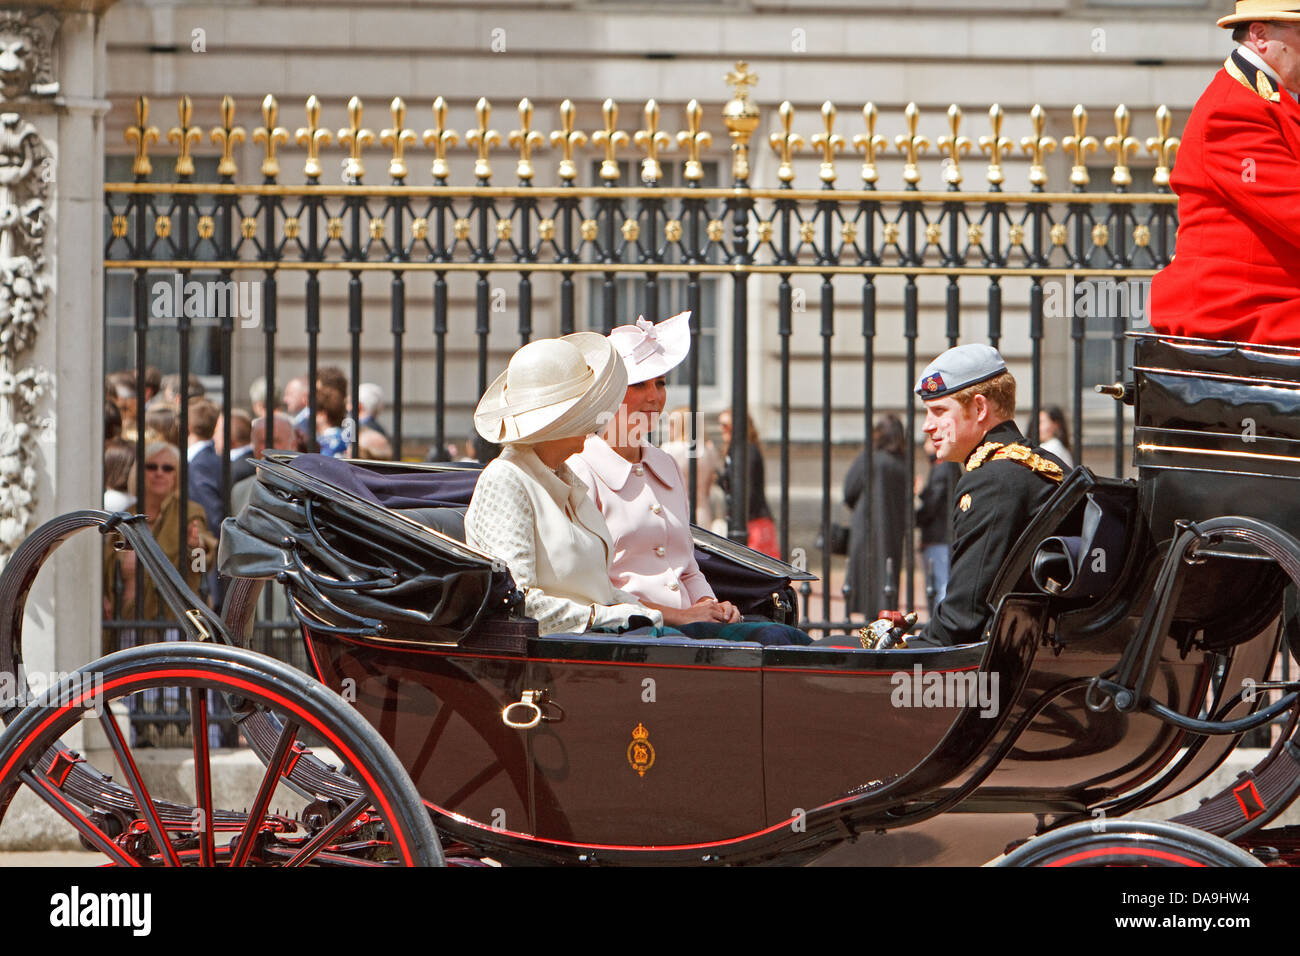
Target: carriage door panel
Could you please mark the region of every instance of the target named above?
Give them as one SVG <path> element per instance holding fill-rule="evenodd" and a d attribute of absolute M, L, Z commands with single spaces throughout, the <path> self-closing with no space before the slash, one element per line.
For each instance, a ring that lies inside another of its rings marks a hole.
<path fill-rule="evenodd" d="M 546 720 L 528 732 L 534 773 L 534 813 L 537 836 L 545 839 L 623 846 L 670 845 L 713 841 L 752 832 L 764 827 L 760 650 L 757 646 L 668 643 L 644 644 L 612 638 L 607 642 L 556 636 L 531 641 L 528 688 L 547 691 Z"/>
<path fill-rule="evenodd" d="M 522 654 L 484 654 L 448 649 L 366 646 L 360 642 L 311 641 L 309 647 L 324 682 L 347 696 L 367 720 L 379 730 L 410 775 L 422 797 L 441 812 L 456 813 L 487 826 L 526 832 L 531 830 L 530 768 L 524 743 L 499 717 L 506 704 L 519 698 L 527 666 Z"/>

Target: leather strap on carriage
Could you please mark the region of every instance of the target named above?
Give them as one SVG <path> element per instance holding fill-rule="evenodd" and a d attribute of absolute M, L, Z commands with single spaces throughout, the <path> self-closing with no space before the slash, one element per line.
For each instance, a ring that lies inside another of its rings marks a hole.
<path fill-rule="evenodd" d="M 1007 460 L 1015 462 L 1056 483 L 1060 483 L 1064 477 L 1063 469 L 1055 463 L 1033 452 L 1028 446 L 1017 443 L 1009 445 L 997 442 L 987 442 L 980 446 L 970 457 L 965 466 L 967 472 L 980 468 L 987 460 Z"/>
<path fill-rule="evenodd" d="M 215 640 L 231 645 L 235 644 L 223 622 L 188 585 L 154 538 L 142 516 L 123 517 L 105 514 L 101 529 L 104 534 L 115 530 L 136 554 L 137 562 L 149 575 L 161 600 L 171 611 L 179 626 L 191 631 L 191 639 L 203 641 Z"/>

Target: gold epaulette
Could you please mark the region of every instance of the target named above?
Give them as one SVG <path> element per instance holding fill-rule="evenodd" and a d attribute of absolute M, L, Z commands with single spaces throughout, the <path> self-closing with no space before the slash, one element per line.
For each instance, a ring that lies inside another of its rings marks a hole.
<path fill-rule="evenodd" d="M 1013 444 L 1002 448 L 993 455 L 993 460 L 1010 460 L 1022 465 L 1043 476 L 1057 483 L 1061 482 L 1064 476 L 1063 471 L 1059 465 L 1035 453 L 1025 445 Z"/>
<path fill-rule="evenodd" d="M 1262 98 L 1271 102 L 1280 102 L 1280 93 L 1267 75 L 1252 64 L 1249 65 L 1254 71 L 1254 81 L 1234 62 L 1234 56 L 1230 55 L 1224 65 L 1226 72 L 1236 81 Z"/>
<path fill-rule="evenodd" d="M 988 457 L 991 454 L 999 449 L 1003 448 L 1003 443 L 997 442 L 987 442 L 977 448 L 967 460 L 965 467 L 967 471 L 972 471 L 980 467 Z"/>

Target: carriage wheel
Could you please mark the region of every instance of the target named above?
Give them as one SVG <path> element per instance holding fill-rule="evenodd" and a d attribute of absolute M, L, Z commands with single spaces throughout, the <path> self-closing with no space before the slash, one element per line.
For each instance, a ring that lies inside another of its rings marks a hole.
<path fill-rule="evenodd" d="M 998 867 L 1090 867 L 1113 866 L 1174 867 L 1251 867 L 1265 865 L 1248 852 L 1208 832 L 1166 821 L 1105 820 L 1100 822 L 1077 823 L 1034 838 L 997 862 Z"/>
<path fill-rule="evenodd" d="M 427 811 L 408 776 L 385 741 L 341 697 L 288 665 L 244 649 L 212 644 L 176 643 L 143 646 L 114 653 L 84 668 L 20 713 L 0 735 L 0 822 L 20 788 L 27 787 L 69 823 L 84 844 L 97 849 L 118 865 L 442 865 L 441 847 Z M 195 771 L 192 802 L 155 799 L 111 705 L 144 694 L 164 694 L 188 708 Z M 214 807 L 208 707 L 211 692 L 223 694 L 238 719 L 252 715 L 274 713 L 282 729 L 260 783 L 238 811 Z M 351 800 L 319 799 L 293 816 L 270 811 L 277 784 L 305 751 L 300 733 L 334 751 L 353 787 Z M 114 757 L 116 778 L 127 786 L 112 783 L 59 740 L 79 726 L 88 734 L 103 734 Z"/>

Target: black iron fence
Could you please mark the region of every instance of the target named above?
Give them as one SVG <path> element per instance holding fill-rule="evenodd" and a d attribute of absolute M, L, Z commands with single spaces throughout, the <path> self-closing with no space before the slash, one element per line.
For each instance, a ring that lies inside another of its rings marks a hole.
<path fill-rule="evenodd" d="M 566 100 L 548 137 L 531 128 L 534 106 L 519 103 L 519 128 L 508 135 L 515 185 L 491 184 L 503 150 L 483 100 L 460 153 L 441 98 L 433 104 L 434 126 L 417 138 L 400 99 L 391 103 L 392 125 L 381 133 L 388 183 L 364 183 L 376 135 L 364 126 L 361 102 L 348 103 L 348 126 L 337 131 L 343 183 L 327 183 L 323 154 L 333 138 L 314 96 L 295 135 L 277 124 L 279 105 L 268 96 L 250 142 L 261 147 L 260 182 L 241 182 L 233 151 L 246 137 L 228 97 L 208 138 L 218 154 L 213 181 L 197 181 L 192 151 L 204 138 L 184 98 L 173 130 L 175 183 L 154 182 L 150 146 L 160 138 L 142 97 L 129 130 L 134 181 L 107 183 L 105 264 L 110 276 L 129 276 L 139 461 L 145 453 L 144 385 L 151 340 L 175 336 L 176 373 L 186 382 L 199 334 L 220 382 L 223 507 L 230 512 L 233 345 L 236 335 L 261 337 L 259 371 L 273 403 L 288 375 L 277 357 L 285 335 L 306 336 L 307 419 L 316 419 L 322 341 L 346 352 L 351 409 L 358 409 L 364 333 L 380 323 L 388 340 L 392 446 L 400 456 L 416 436 L 442 449 L 449 436 L 447 410 L 455 402 L 473 404 L 508 353 L 492 335 L 509 321 L 518 340 L 626 323 L 629 296 L 655 319 L 689 307 L 695 345 L 683 376 L 693 414 L 701 411 L 702 379 L 724 390 L 735 426 L 731 462 L 747 461 L 747 416 L 757 400 L 772 410 L 764 436 L 776 447 L 777 498 L 773 511 L 783 556 L 806 560 L 816 529 L 829 541 L 838 496 L 833 459 L 848 420 L 861 421 L 851 445 L 865 449 L 868 501 L 874 476 L 871 436 L 884 355 L 908 386 L 887 404 L 903 413 L 907 448 L 917 448 L 919 405 L 909 386 L 929 358 L 921 339 L 953 345 L 972 336 L 1021 355 L 1028 370 L 1020 404 L 1035 439 L 1054 335 L 1069 339 L 1052 367 L 1068 366 L 1072 452 L 1081 461 L 1086 433 L 1098 464 L 1098 415 L 1114 417 L 1099 455 L 1120 474 L 1125 468 L 1125 409 L 1093 411 L 1084 398 L 1097 378 L 1121 380 L 1127 367 L 1124 334 L 1144 318 L 1145 282 L 1171 258 L 1177 221 L 1168 175 L 1178 143 L 1163 107 L 1145 143 L 1128 133 L 1133 119 L 1123 106 L 1114 112 L 1116 131 L 1102 143 L 1087 133 L 1088 113 L 1078 106 L 1061 143 L 1047 134 L 1050 115 L 1035 106 L 1026 135 L 1013 142 L 999 106 L 988 111 L 989 133 L 974 140 L 962 135 L 962 111 L 951 107 L 933 153 L 912 105 L 891 142 L 874 105 L 862 108 L 863 134 L 838 134 L 835 108 L 826 103 L 808 146 L 816 152 L 818 189 L 795 187 L 804 139 L 794 131 L 795 112 L 784 103 L 768 141 L 777 163 L 772 187 L 751 184 L 751 140 L 761 117 L 748 92 L 755 79 L 742 64 L 729 78 L 736 92 L 722 111 L 731 156 L 716 151 L 696 101 L 681 110 L 686 128 L 671 137 L 659 128 L 660 106 L 646 103 L 643 129 L 627 134 L 611 101 L 602 106 L 603 126 L 589 135 L 575 127 L 576 109 Z M 803 603 L 806 626 L 824 631 L 848 626 L 833 585 L 840 571 L 828 545 L 809 562 L 825 583 Z M 817 528 L 794 527 L 791 494 L 795 452 L 819 470 Z M 899 604 L 911 608 L 923 591 L 910 507 Z M 745 539 L 748 474 L 732 467 L 727 523 L 730 535 Z M 433 384 L 429 425 L 413 428 L 403 411 L 412 376 Z M 776 363 L 775 389 L 754 395 L 749 362 L 756 349 Z M 473 370 L 461 369 L 448 337 L 470 326 L 475 338 Z M 265 648 L 293 661 L 291 632 L 264 621 Z M 305 183 L 281 182 L 282 147 L 299 145 Z M 429 183 L 415 184 L 408 151 L 421 141 L 432 152 Z M 1052 155 L 1059 144 L 1070 186 L 1049 191 Z M 845 409 L 836 378 L 861 382 L 861 406 Z M 853 311 L 851 372 L 843 359 L 844 308 Z M 597 151 L 590 167 L 595 185 L 584 185 L 579 150 L 589 141 Z M 548 143 L 555 162 L 542 186 L 535 152 Z M 880 189 L 881 175 L 901 164 L 902 189 Z M 453 167 L 473 162 L 473 184 L 453 183 Z M 324 280 L 346 289 L 336 309 L 321 291 Z M 176 488 L 185 515 L 188 471 L 183 459 Z M 472 312 L 452 304 L 456 283 L 473 299 Z M 508 284 L 513 305 L 502 319 L 496 293 Z M 1088 159 L 1102 144 L 1112 159 L 1099 171 Z M 1012 174 L 1027 176 L 1028 189 L 1007 189 Z M 907 488 L 915 483 L 916 461 L 906 455 Z M 681 148 L 680 166 L 664 158 L 674 141 Z M 754 298 L 756 289 L 774 292 L 775 307 Z M 690 483 L 694 509 L 698 458 L 692 457 Z M 1131 192 L 1135 175 L 1152 183 L 1149 191 Z M 186 402 L 181 401 L 179 432 L 188 432 Z M 1129 167 L 1138 152 L 1151 160 L 1140 169 Z M 962 188 L 974 177 L 985 181 L 979 192 Z M 858 183 L 839 186 L 848 165 Z"/>

